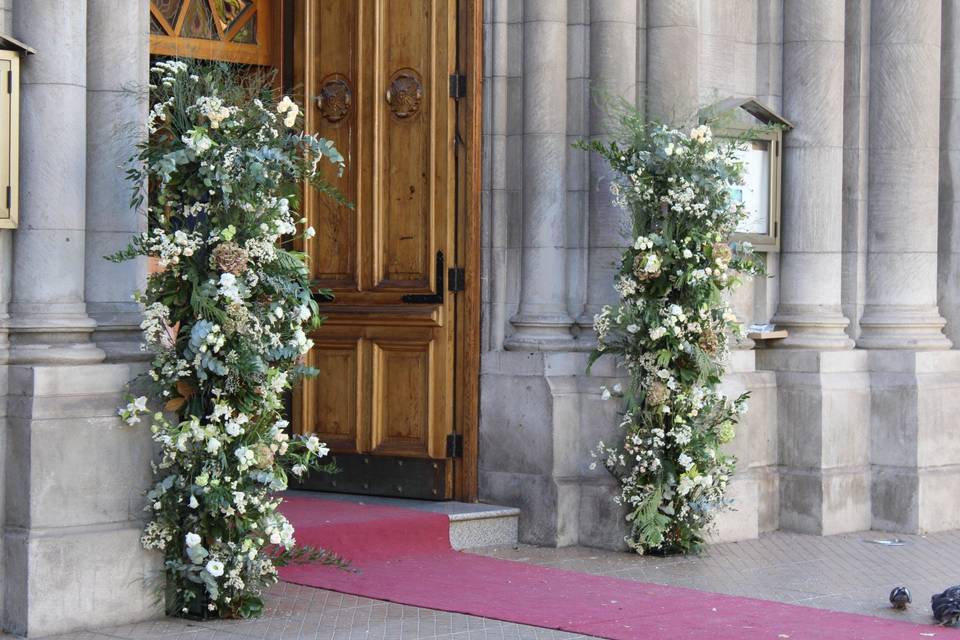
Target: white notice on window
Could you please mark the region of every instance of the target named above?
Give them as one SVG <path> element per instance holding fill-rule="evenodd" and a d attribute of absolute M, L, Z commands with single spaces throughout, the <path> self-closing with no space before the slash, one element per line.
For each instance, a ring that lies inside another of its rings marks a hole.
<path fill-rule="evenodd" d="M 743 163 L 743 184 L 730 189 L 734 201 L 742 202 L 747 212 L 747 216 L 737 227 L 737 232 L 766 235 L 770 233 L 769 223 L 770 155 L 769 141 L 757 141 L 746 142 L 737 155 Z"/>

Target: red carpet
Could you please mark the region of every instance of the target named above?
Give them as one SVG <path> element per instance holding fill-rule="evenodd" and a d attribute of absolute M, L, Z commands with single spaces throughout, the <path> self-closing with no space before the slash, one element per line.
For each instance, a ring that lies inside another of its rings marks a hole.
<path fill-rule="evenodd" d="M 279 573 L 288 582 L 420 607 L 467 614 L 619 640 L 654 639 L 702 639 L 717 640 L 786 639 L 901 640 L 913 638 L 960 638 L 960 631 L 739 597 L 570 572 L 454 551 L 449 545 L 447 516 L 411 510 L 300 497 L 286 498 L 281 510 L 295 526 L 297 542 L 328 548 L 349 559 L 357 573 L 316 566 L 285 567 Z"/>

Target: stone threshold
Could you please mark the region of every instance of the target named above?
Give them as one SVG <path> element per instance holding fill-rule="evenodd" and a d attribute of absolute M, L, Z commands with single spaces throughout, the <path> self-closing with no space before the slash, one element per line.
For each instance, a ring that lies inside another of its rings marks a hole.
<path fill-rule="evenodd" d="M 339 500 L 353 503 L 411 509 L 447 515 L 450 522 L 450 543 L 452 548 L 459 550 L 497 546 L 517 546 L 520 509 L 481 503 L 469 503 L 454 501 L 435 501 L 348 494 L 291 490 L 283 493 L 287 495 L 328 500 Z"/>

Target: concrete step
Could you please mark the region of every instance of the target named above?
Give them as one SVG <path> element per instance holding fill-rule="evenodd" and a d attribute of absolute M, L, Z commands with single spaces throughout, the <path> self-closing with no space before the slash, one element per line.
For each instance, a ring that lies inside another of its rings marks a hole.
<path fill-rule="evenodd" d="M 450 521 L 449 534 L 452 548 L 459 550 L 492 546 L 517 546 L 520 509 L 479 503 L 468 503 L 452 501 L 433 501 L 320 492 L 288 491 L 287 494 L 334 500 L 341 500 L 355 503 L 413 509 L 447 515 Z"/>

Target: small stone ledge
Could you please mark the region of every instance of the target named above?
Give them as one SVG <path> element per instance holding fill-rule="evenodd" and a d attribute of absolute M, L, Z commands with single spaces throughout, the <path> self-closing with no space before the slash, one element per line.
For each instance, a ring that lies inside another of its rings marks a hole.
<path fill-rule="evenodd" d="M 410 509 L 446 515 L 450 521 L 449 532 L 451 546 L 457 550 L 494 546 L 515 546 L 518 542 L 518 533 L 520 509 L 516 508 L 479 503 L 469 503 L 453 501 L 433 501 L 347 494 L 292 491 L 289 494 L 320 499 L 337 500 L 354 503 Z"/>

